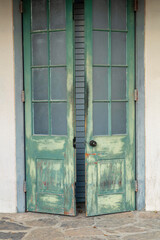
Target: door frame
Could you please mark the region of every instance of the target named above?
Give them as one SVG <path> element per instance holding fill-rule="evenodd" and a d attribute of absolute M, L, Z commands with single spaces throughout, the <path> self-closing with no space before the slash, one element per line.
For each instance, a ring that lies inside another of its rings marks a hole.
<path fill-rule="evenodd" d="M 139 98 L 136 104 L 136 178 L 138 181 L 138 191 L 136 194 L 136 210 L 141 210 L 145 209 L 145 87 L 144 64 L 144 32 L 145 4 L 145 0 L 139 0 L 139 5 L 138 10 L 136 14 L 136 48 L 135 52 L 136 58 L 136 81 L 135 85 L 139 92 Z M 21 100 L 21 93 L 23 89 L 24 82 L 23 77 L 23 49 L 22 20 L 22 16 L 19 10 L 19 0 L 13 0 L 13 13 L 14 35 L 14 54 L 15 76 L 15 100 L 16 122 L 16 168 L 17 184 L 17 212 L 25 212 L 26 209 L 25 194 L 23 190 L 23 183 L 25 179 L 25 153 L 24 130 L 24 104 Z"/>

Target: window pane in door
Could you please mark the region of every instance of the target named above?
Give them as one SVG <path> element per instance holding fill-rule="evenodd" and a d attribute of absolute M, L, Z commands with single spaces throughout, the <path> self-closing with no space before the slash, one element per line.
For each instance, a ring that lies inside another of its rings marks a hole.
<path fill-rule="evenodd" d="M 48 103 L 35 103 L 33 104 L 34 108 L 34 134 L 39 134 L 43 135 L 44 134 L 48 134 Z"/>
<path fill-rule="evenodd" d="M 43 34 L 38 33 L 40 34 L 33 34 L 32 37 L 32 64 L 33 66 L 44 65 L 48 65 L 48 51 L 47 34 L 45 33 L 41 33 Z"/>
<path fill-rule="evenodd" d="M 55 135 L 67 135 L 67 103 L 52 103 L 51 105 L 51 109 L 52 125 L 52 134 Z"/>
<path fill-rule="evenodd" d="M 108 68 L 106 67 L 93 67 L 93 99 L 96 100 L 107 100 L 108 98 Z"/>
<path fill-rule="evenodd" d="M 126 0 L 112 0 L 111 3 L 111 27 L 112 29 L 121 30 L 126 30 Z"/>
<path fill-rule="evenodd" d="M 93 64 L 108 64 L 108 34 L 107 32 L 93 31 Z"/>
<path fill-rule="evenodd" d="M 58 100 L 58 99 L 61 100 L 66 100 L 67 96 L 67 92 L 66 88 L 67 82 L 67 75 L 66 68 L 64 67 L 56 67 L 51 69 L 51 99 Z"/>
<path fill-rule="evenodd" d="M 54 32 L 50 33 L 50 53 L 51 61 L 51 65 L 65 65 L 66 63 L 66 33 L 63 31 L 59 32 Z"/>
<path fill-rule="evenodd" d="M 93 28 L 98 29 L 108 29 L 108 9 L 109 3 L 108 5 L 109 1 L 107 0 L 94 0 L 92 1 L 93 9 Z"/>
<path fill-rule="evenodd" d="M 66 24 L 66 8 L 65 4 L 66 0 L 50 0 L 50 29 L 64 29 Z"/>
<path fill-rule="evenodd" d="M 111 90 L 112 100 L 121 100 L 126 98 L 126 68 L 122 68 L 114 67 L 112 68 L 111 77 Z"/>
<path fill-rule="evenodd" d="M 116 32 L 112 32 L 111 37 L 111 45 L 112 45 L 111 49 L 112 53 L 111 55 L 112 61 L 112 65 L 126 65 L 126 33 Z"/>
<path fill-rule="evenodd" d="M 112 102 L 112 107 L 111 105 L 112 111 L 112 134 L 125 134 L 126 132 L 126 103 L 122 102 Z"/>
<path fill-rule="evenodd" d="M 47 28 L 47 0 L 32 0 L 32 6 L 31 4 L 32 10 L 32 31 L 37 30 L 46 30 Z"/>
<path fill-rule="evenodd" d="M 93 103 L 93 135 L 108 135 L 108 103 L 105 103 L 102 102 L 98 103 Z"/>
<path fill-rule="evenodd" d="M 43 69 L 45 68 L 39 69 L 39 68 L 37 69 L 32 69 L 32 95 L 34 100 L 48 100 L 48 69 Z"/>

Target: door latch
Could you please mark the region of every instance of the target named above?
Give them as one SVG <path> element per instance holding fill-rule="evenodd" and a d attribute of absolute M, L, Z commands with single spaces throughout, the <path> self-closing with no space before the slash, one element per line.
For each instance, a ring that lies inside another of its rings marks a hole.
<path fill-rule="evenodd" d="M 74 137 L 73 140 L 73 146 L 76 150 L 76 137 Z"/>
<path fill-rule="evenodd" d="M 135 180 L 135 192 L 138 192 L 138 180 Z"/>
<path fill-rule="evenodd" d="M 23 192 L 26 193 L 27 191 L 26 181 L 24 179 L 23 186 Z"/>
<path fill-rule="evenodd" d="M 138 101 L 138 89 L 135 89 L 134 92 L 134 100 L 137 101 Z"/>

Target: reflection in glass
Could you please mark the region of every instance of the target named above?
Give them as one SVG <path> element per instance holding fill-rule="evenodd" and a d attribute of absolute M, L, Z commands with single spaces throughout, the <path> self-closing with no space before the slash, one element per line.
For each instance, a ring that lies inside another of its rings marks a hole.
<path fill-rule="evenodd" d="M 108 103 L 104 103 L 100 102 L 102 103 L 93 103 L 93 135 L 108 135 Z"/>
<path fill-rule="evenodd" d="M 50 33 L 50 53 L 51 61 L 51 65 L 65 65 L 66 63 L 66 33 L 62 31 L 63 32 L 54 32 Z"/>
<path fill-rule="evenodd" d="M 67 75 L 66 68 L 64 67 L 55 67 L 51 69 L 51 99 L 57 100 L 56 99 L 62 100 L 66 100 L 67 96 L 66 83 L 67 85 Z"/>
<path fill-rule="evenodd" d="M 111 27 L 112 29 L 121 30 L 126 30 L 126 0 L 114 0 L 112 1 L 111 2 Z"/>
<path fill-rule="evenodd" d="M 47 0 L 32 0 L 32 19 L 31 17 L 32 21 L 32 31 L 37 30 L 47 30 Z"/>
<path fill-rule="evenodd" d="M 33 99 L 36 100 L 48 100 L 48 69 L 40 68 L 36 69 L 32 69 L 32 89 Z"/>
<path fill-rule="evenodd" d="M 33 104 L 34 108 L 34 134 L 48 134 L 48 103 L 35 103 Z"/>
<path fill-rule="evenodd" d="M 93 99 L 96 100 L 107 100 L 108 98 L 108 68 L 106 67 L 94 67 L 93 70 Z"/>
<path fill-rule="evenodd" d="M 52 125 L 52 134 L 55 135 L 67 135 L 67 103 L 52 103 L 51 105 L 51 109 Z"/>
<path fill-rule="evenodd" d="M 108 33 L 106 32 L 93 31 L 93 64 L 108 64 Z"/>
<path fill-rule="evenodd" d="M 64 29 L 66 24 L 66 11 L 65 2 L 67 1 L 63 0 L 50 0 L 50 29 Z"/>
<path fill-rule="evenodd" d="M 111 105 L 112 111 L 112 134 L 125 134 L 126 132 L 126 103 L 122 102 L 112 102 L 112 107 Z"/>
<path fill-rule="evenodd" d="M 111 55 L 112 59 L 112 65 L 126 65 L 126 33 L 116 32 L 112 32 L 111 36 L 112 40 L 111 45 L 112 45 L 111 49 L 112 53 Z"/>
<path fill-rule="evenodd" d="M 38 34 L 33 34 L 32 37 L 32 64 L 33 66 L 44 65 L 48 65 L 48 49 L 47 38 L 47 34 L 45 33 L 40 33 Z"/>
<path fill-rule="evenodd" d="M 108 8 L 109 4 L 107 3 L 110 1 L 106 0 L 94 0 L 92 1 L 93 9 L 93 28 L 98 29 L 108 29 Z"/>
<path fill-rule="evenodd" d="M 111 82 L 111 86 L 112 100 L 121 100 L 126 98 L 126 68 L 122 68 L 114 67 L 112 69 Z"/>

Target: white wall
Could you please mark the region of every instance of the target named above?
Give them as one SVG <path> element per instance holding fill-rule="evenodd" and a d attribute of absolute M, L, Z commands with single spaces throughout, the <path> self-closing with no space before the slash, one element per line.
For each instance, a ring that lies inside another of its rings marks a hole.
<path fill-rule="evenodd" d="M 146 8 L 145 31 L 145 78 L 146 84 L 145 88 L 146 94 L 145 92 L 146 98 L 145 102 L 146 106 L 145 108 L 146 140 L 146 210 L 160 210 L 160 0 L 146 0 Z"/>
<path fill-rule="evenodd" d="M 15 145 L 15 106 L 14 83 L 14 68 L 13 37 L 13 21 L 12 4 L 12 0 L 0 0 L 0 91 L 0 152 L 0 212 L 16 212 L 16 168 Z"/>

